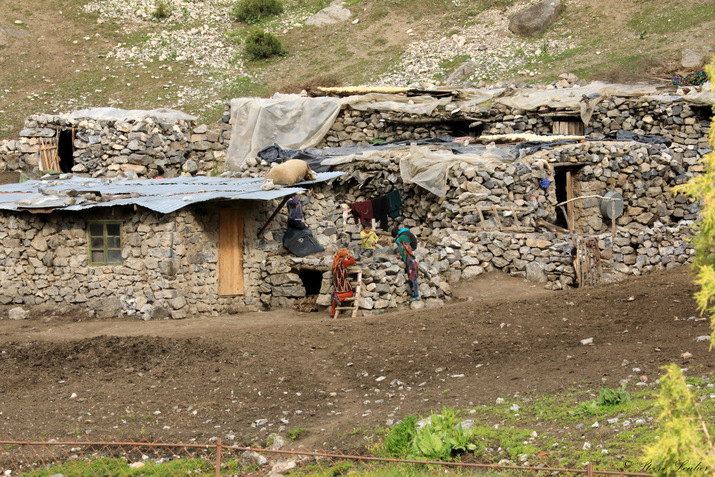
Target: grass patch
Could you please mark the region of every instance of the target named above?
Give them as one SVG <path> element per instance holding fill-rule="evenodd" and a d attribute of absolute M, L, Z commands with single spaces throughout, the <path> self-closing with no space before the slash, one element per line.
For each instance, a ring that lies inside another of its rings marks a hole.
<path fill-rule="evenodd" d="M 451 73 L 464 63 L 470 59 L 470 55 L 459 55 L 452 58 L 443 60 L 440 62 L 440 66 L 445 72 L 447 74 Z"/>
<path fill-rule="evenodd" d="M 681 31 L 698 26 L 704 22 L 715 19 L 715 4 L 703 5 L 696 5 L 689 8 L 682 6 L 676 9 L 667 4 L 658 4 L 658 6 L 652 6 L 644 8 L 631 18 L 627 23 L 630 28 L 637 33 L 654 34 L 667 34 Z"/>
<path fill-rule="evenodd" d="M 298 439 L 300 436 L 305 434 L 308 430 L 304 428 L 293 428 L 289 430 L 288 430 L 286 434 L 289 439 L 294 440 Z"/>

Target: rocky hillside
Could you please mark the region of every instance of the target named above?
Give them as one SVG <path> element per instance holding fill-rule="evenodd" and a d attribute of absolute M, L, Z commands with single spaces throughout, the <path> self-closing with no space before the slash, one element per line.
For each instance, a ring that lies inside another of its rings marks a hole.
<path fill-rule="evenodd" d="M 329 6 L 328 0 L 284 0 L 285 10 L 279 17 L 253 26 L 233 21 L 230 12 L 237 0 L 4 0 L 0 30 L 0 139 L 15 137 L 25 117 L 33 113 L 57 113 L 92 107 L 114 106 L 129 109 L 175 108 L 199 116 L 203 122 L 217 120 L 230 97 L 269 95 L 276 92 L 296 92 L 315 85 L 375 85 L 431 87 L 449 84 L 476 85 L 508 81 L 551 82 L 566 71 L 586 80 L 599 79 L 628 82 L 640 80 L 667 81 L 674 72 L 691 73 L 712 54 L 715 7 L 710 0 L 683 0 L 676 10 L 662 1 L 622 2 L 595 0 L 566 0 L 557 19 L 545 33 L 530 37 L 519 37 L 507 29 L 510 18 L 533 2 L 506 0 L 349 0 Z M 273 33 L 279 37 L 288 55 L 266 61 L 250 62 L 243 56 L 244 40 L 254 27 Z M 330 6 L 337 21 L 325 23 L 315 14 Z"/>

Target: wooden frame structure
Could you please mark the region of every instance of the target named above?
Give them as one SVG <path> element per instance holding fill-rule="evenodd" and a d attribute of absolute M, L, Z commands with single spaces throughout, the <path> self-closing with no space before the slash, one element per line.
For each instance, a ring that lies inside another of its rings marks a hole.
<path fill-rule="evenodd" d="M 600 251 L 597 240 L 592 238 L 578 238 L 576 242 L 576 255 L 573 260 L 573 264 L 575 271 L 579 287 L 592 286 L 603 283 L 603 275 Z"/>
<path fill-rule="evenodd" d="M 359 307 L 359 302 L 361 294 L 362 282 L 362 269 L 351 267 L 347 269 L 349 277 L 354 275 L 355 279 L 350 281 L 354 292 L 352 297 L 349 297 L 342 301 L 341 304 L 345 302 L 352 302 L 352 306 L 337 306 L 334 317 L 336 320 L 342 311 L 352 311 L 351 316 L 352 318 L 356 318 Z"/>
<path fill-rule="evenodd" d="M 47 138 L 49 139 L 39 138 L 39 159 L 38 168 L 42 171 L 52 171 L 61 172 L 60 161 L 58 153 L 58 138 Z"/>

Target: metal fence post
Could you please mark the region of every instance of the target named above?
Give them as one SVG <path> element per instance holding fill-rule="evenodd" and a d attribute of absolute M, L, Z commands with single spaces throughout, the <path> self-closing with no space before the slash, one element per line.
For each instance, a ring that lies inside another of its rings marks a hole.
<path fill-rule="evenodd" d="M 217 439 L 216 451 L 216 455 L 215 474 L 216 477 L 220 477 L 221 456 L 222 452 L 222 447 L 221 438 Z"/>

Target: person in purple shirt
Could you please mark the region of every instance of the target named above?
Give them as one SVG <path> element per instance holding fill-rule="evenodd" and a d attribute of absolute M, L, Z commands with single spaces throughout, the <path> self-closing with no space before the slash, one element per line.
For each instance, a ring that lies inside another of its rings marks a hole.
<path fill-rule="evenodd" d="M 308 198 L 305 200 L 301 200 L 299 194 L 295 194 L 287 203 L 288 207 L 288 227 L 294 228 L 302 230 L 308 227 L 303 223 L 304 213 L 304 205 L 308 202 L 310 197 L 312 194 L 312 188 L 307 193 Z"/>

